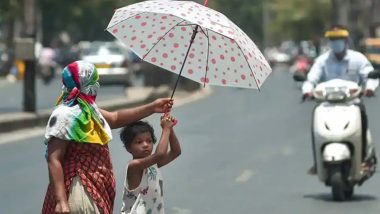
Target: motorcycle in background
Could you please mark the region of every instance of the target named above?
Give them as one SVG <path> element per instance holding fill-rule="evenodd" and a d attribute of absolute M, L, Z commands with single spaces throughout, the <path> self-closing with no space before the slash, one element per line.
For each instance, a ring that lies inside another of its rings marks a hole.
<path fill-rule="evenodd" d="M 40 76 L 44 84 L 48 84 L 54 79 L 58 65 L 56 61 L 55 60 L 56 56 L 55 51 L 51 48 L 47 47 L 43 47 L 41 51 L 38 61 L 37 67 L 38 69 L 38 73 Z"/>
<path fill-rule="evenodd" d="M 305 81 L 308 73 L 310 69 L 312 64 L 312 60 L 308 57 L 304 55 L 299 55 L 295 60 L 293 64 L 290 68 L 290 72 L 292 73 L 293 80 L 297 82 L 301 82 Z"/>

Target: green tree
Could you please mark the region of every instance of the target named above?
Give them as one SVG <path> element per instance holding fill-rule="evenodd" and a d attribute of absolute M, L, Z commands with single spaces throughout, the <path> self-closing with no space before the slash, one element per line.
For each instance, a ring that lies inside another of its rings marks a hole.
<path fill-rule="evenodd" d="M 280 41 L 286 39 L 291 39 L 296 41 L 314 39 L 320 37 L 328 24 L 329 26 L 330 16 L 331 0 L 271 0 L 270 5 L 272 17 L 271 15 L 270 28 L 271 34 L 274 41 Z"/>
<path fill-rule="evenodd" d="M 13 39 L 14 35 L 14 25 L 15 21 L 22 18 L 23 10 L 22 3 L 24 2 L 21 0 L 8 0 L 4 1 L 0 1 L 0 23 L 3 28 L 7 33 L 8 34 L 4 35 L 4 41 L 8 48 L 12 46 Z"/>
<path fill-rule="evenodd" d="M 42 16 L 42 26 L 44 38 L 44 44 L 50 41 L 63 31 L 67 31 L 74 41 L 85 40 L 108 40 L 112 37 L 104 31 L 115 9 L 121 6 L 121 1 L 101 0 L 94 0 L 90 1 L 82 0 L 66 0 L 62 1 L 38 0 L 39 6 Z M 126 5 L 129 1 L 123 1 Z"/>
<path fill-rule="evenodd" d="M 257 45 L 261 45 L 263 41 L 263 21 L 262 16 L 263 18 L 262 10 L 263 4 L 262 4 L 264 0 L 209 0 L 209 4 L 210 8 L 214 9 L 222 13 L 232 21 L 244 31 Z"/>
<path fill-rule="evenodd" d="M 320 34 L 328 23 L 330 15 L 330 8 L 331 0 L 209 0 L 209 7 L 218 11 L 224 14 L 245 32 L 259 45 L 263 42 L 264 32 L 270 32 L 269 37 L 275 41 L 280 41 L 286 39 L 293 39 L 297 40 L 308 39 Z M 44 44 L 47 45 L 63 31 L 67 32 L 75 42 L 81 40 L 113 40 L 112 36 L 104 30 L 112 16 L 114 9 L 141 1 L 142 0 L 63 0 L 59 1 L 43 0 L 36 0 L 41 19 L 43 39 Z M 22 20 L 23 8 L 23 0 L 2 0 L 0 3 L 0 21 L 4 26 L 13 26 L 14 20 Z M 269 23 L 264 26 L 263 22 L 268 20 L 263 20 L 263 9 L 264 4 L 267 5 L 271 12 L 269 16 Z M 196 0 L 198 3 L 203 4 L 204 0 Z M 6 32 L 13 33 L 12 28 Z M 8 36 L 8 38 L 13 38 L 13 36 Z"/>

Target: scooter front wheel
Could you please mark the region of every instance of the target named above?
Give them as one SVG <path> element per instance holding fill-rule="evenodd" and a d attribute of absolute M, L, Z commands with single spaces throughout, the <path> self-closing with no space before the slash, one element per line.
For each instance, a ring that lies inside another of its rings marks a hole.
<path fill-rule="evenodd" d="M 354 191 L 354 187 L 352 186 L 348 187 L 347 188 L 345 191 L 345 199 L 351 199 L 353 195 Z"/>
<path fill-rule="evenodd" d="M 346 198 L 346 189 L 342 174 L 340 170 L 335 169 L 335 170 L 332 171 L 331 178 L 330 183 L 331 181 L 332 193 L 333 199 L 336 201 L 344 201 Z M 347 197 L 349 195 L 348 193 Z"/>

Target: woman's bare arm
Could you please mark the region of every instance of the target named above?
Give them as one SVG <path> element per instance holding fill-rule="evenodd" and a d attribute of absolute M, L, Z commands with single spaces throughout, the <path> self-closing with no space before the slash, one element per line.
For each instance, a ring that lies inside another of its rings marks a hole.
<path fill-rule="evenodd" d="M 57 202 L 62 201 L 67 201 L 67 197 L 64 184 L 64 176 L 62 164 L 63 163 L 63 159 L 65 155 L 68 142 L 57 138 L 53 138 L 49 141 L 48 146 L 48 158 L 47 160 L 48 164 L 49 176 L 50 182 L 54 189 L 55 197 L 57 201 Z"/>
<path fill-rule="evenodd" d="M 119 128 L 124 126 L 132 122 L 137 121 L 150 115 L 154 113 L 152 104 L 147 104 L 138 107 L 130 108 L 117 111 L 113 112 L 111 112 L 101 109 L 100 110 L 101 113 L 110 126 L 111 129 Z"/>
<path fill-rule="evenodd" d="M 124 126 L 132 122 L 140 120 L 154 113 L 162 113 L 169 112 L 173 104 L 173 100 L 169 98 L 159 98 L 152 102 L 147 104 L 132 108 L 129 108 L 114 112 L 110 112 L 102 109 L 99 110 L 108 123 L 112 129 L 119 128 Z"/>

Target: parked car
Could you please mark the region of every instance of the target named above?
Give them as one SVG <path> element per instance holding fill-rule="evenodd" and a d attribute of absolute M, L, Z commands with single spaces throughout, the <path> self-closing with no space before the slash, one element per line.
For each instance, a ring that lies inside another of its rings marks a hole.
<path fill-rule="evenodd" d="M 96 65 L 99 75 L 99 84 L 121 84 L 127 86 L 131 86 L 131 78 L 133 74 L 132 70 L 128 68 L 128 51 L 123 47 L 116 42 L 111 42 L 97 41 L 91 43 L 88 48 L 83 50 L 81 54 L 81 59 L 92 63 Z"/>

